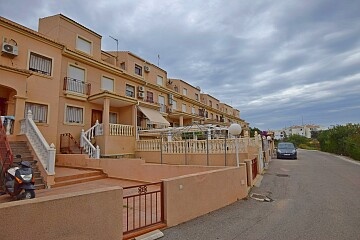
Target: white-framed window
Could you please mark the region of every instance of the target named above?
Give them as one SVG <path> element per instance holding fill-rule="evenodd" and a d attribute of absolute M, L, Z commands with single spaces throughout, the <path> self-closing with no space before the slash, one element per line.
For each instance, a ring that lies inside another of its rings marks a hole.
<path fill-rule="evenodd" d="M 159 76 L 157 76 L 157 84 L 161 86 L 163 86 L 163 77 Z"/>
<path fill-rule="evenodd" d="M 186 104 L 182 104 L 182 112 L 186 112 Z"/>
<path fill-rule="evenodd" d="M 30 102 L 26 102 L 25 104 L 25 108 L 24 115 L 26 117 L 29 110 L 31 110 L 32 114 L 32 118 L 34 122 L 39 123 L 47 123 L 48 111 L 48 105 L 35 103 Z"/>
<path fill-rule="evenodd" d="M 33 52 L 30 52 L 29 63 L 29 70 L 35 72 L 50 76 L 52 75 L 52 59 Z"/>
<path fill-rule="evenodd" d="M 68 72 L 68 77 L 69 77 L 73 79 L 81 82 L 85 82 L 85 69 L 83 68 L 78 67 L 73 65 L 69 65 Z"/>
<path fill-rule="evenodd" d="M 77 36 L 76 45 L 76 49 L 83 52 L 88 54 L 91 55 L 92 49 L 92 42 L 80 36 Z"/>
<path fill-rule="evenodd" d="M 142 67 L 139 65 L 135 64 L 135 74 L 140 75 L 138 76 L 142 76 Z"/>
<path fill-rule="evenodd" d="M 133 97 L 134 99 L 135 95 L 135 87 L 131 85 L 126 84 L 126 96 L 131 97 Z"/>
<path fill-rule="evenodd" d="M 103 90 L 107 90 L 113 92 L 114 92 L 114 79 L 103 76 L 102 75 L 101 84 L 101 89 Z"/>
<path fill-rule="evenodd" d="M 110 112 L 109 115 L 109 123 L 113 124 L 117 124 L 117 113 L 113 112 Z"/>
<path fill-rule="evenodd" d="M 196 114 L 195 107 L 192 107 L 192 114 Z"/>
<path fill-rule="evenodd" d="M 172 105 L 172 109 L 175 110 L 177 109 L 177 101 L 175 100 L 173 100 Z"/>
<path fill-rule="evenodd" d="M 66 105 L 65 108 L 65 121 L 66 123 L 79 124 L 83 124 L 84 122 L 84 108 L 80 107 L 73 106 L 69 105 Z"/>
<path fill-rule="evenodd" d="M 186 97 L 187 93 L 187 89 L 185 88 L 183 88 L 183 95 L 185 95 Z"/>
<path fill-rule="evenodd" d="M 84 68 L 81 68 L 73 65 L 69 65 L 68 68 L 68 73 L 66 83 L 66 90 L 68 91 L 77 92 L 75 93 L 87 94 L 88 92 L 88 87 L 85 83 L 85 76 L 86 72 Z"/>
<path fill-rule="evenodd" d="M 166 112 L 165 97 L 163 96 L 158 96 L 158 100 L 160 107 L 160 112 Z"/>

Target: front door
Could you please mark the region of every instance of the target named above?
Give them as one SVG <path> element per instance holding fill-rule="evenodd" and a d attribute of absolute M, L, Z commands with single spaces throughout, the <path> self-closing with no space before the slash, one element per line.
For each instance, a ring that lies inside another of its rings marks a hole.
<path fill-rule="evenodd" d="M 91 125 L 92 126 L 94 126 L 96 122 L 97 119 L 100 122 L 98 123 L 102 123 L 102 116 L 103 112 L 100 110 L 94 110 L 93 108 L 92 112 Z"/>

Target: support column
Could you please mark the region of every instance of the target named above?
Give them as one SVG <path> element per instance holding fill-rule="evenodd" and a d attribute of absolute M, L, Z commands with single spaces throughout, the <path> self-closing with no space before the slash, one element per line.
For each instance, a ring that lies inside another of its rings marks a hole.
<path fill-rule="evenodd" d="M 102 115 L 103 123 L 103 135 L 105 136 L 105 140 L 109 135 L 110 133 L 109 126 L 109 119 L 110 103 L 110 99 L 108 98 L 104 98 L 103 109 L 103 117 Z"/>
<path fill-rule="evenodd" d="M 15 104 L 15 108 L 14 115 L 15 119 L 14 124 L 14 130 L 13 135 L 15 136 L 20 133 L 21 126 L 20 121 L 21 120 L 25 118 L 24 116 L 25 106 L 25 97 L 15 96 L 14 95 Z"/>
<path fill-rule="evenodd" d="M 180 116 L 179 121 L 180 128 L 181 127 L 183 127 L 183 116 Z"/>
<path fill-rule="evenodd" d="M 134 126 L 134 133 L 136 137 L 136 140 L 139 140 L 139 137 L 137 123 L 138 125 L 137 118 L 138 120 L 137 115 L 137 105 L 134 105 L 133 110 L 132 108 L 133 113 L 132 126 Z"/>

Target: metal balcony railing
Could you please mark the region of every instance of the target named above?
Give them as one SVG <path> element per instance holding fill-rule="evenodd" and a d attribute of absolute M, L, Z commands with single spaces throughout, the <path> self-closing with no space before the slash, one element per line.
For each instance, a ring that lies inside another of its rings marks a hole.
<path fill-rule="evenodd" d="M 90 95 L 91 88 L 91 84 L 86 82 L 68 77 L 65 77 L 64 79 L 64 83 L 63 90 L 73 92 L 82 94 L 86 95 Z"/>

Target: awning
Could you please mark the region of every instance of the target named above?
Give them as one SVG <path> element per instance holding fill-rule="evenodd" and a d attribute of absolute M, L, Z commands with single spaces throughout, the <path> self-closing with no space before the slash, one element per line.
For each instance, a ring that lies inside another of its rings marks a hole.
<path fill-rule="evenodd" d="M 169 126 L 171 124 L 157 111 L 149 108 L 138 106 L 138 108 L 149 120 L 152 124 L 156 124 L 165 125 Z"/>

